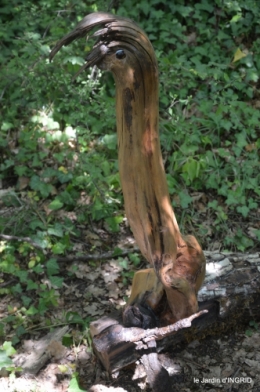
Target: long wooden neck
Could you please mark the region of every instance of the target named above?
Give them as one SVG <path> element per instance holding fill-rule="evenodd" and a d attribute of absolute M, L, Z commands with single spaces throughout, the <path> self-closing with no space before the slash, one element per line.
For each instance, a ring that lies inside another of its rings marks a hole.
<path fill-rule="evenodd" d="M 151 43 L 143 31 L 133 22 L 128 19 L 102 12 L 89 14 L 77 25 L 75 29 L 60 40 L 53 48 L 50 56 L 51 60 L 63 45 L 67 45 L 75 39 L 85 35 L 96 26 L 103 26 L 93 34 L 99 38 L 97 42 L 87 57 L 87 62 L 79 72 L 90 66 L 96 65 L 100 68 L 112 71 L 116 84 L 116 105 L 119 159 L 119 168 L 125 204 L 126 213 L 135 238 L 143 255 L 154 267 L 157 276 L 165 289 L 172 314 L 178 319 L 189 315 L 197 310 L 197 303 L 196 294 L 204 278 L 205 272 L 205 260 L 201 247 L 193 236 L 182 237 L 171 206 L 161 153 L 158 130 L 158 74 L 156 58 Z"/>
<path fill-rule="evenodd" d="M 119 168 L 126 213 L 136 241 L 144 257 L 154 266 L 157 273 L 161 266 L 169 263 L 173 263 L 176 258 L 177 242 L 180 236 L 178 225 L 171 206 L 161 152 L 158 128 L 158 75 L 157 64 L 154 54 L 153 49 L 146 46 L 148 52 L 128 53 L 127 60 L 119 68 L 118 63 L 114 66 L 110 64 L 110 69 L 114 74 L 116 85 L 116 108 L 119 156 Z"/>

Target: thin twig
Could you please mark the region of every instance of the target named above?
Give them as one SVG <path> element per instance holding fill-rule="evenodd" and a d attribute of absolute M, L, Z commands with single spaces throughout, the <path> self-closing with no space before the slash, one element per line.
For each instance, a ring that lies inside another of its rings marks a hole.
<path fill-rule="evenodd" d="M 71 256 L 67 256 L 55 257 L 58 262 L 70 262 L 77 261 L 104 260 L 112 258 L 117 257 L 125 256 L 134 251 L 134 252 L 138 252 L 140 250 L 137 248 L 132 248 L 130 249 L 122 249 L 120 253 L 116 254 L 113 251 L 104 253 L 88 255 L 83 255 L 79 256 L 75 255 Z"/>
<path fill-rule="evenodd" d="M 240 370 L 241 370 L 241 369 L 240 365 L 236 370 L 232 377 L 233 378 L 235 378 Z M 229 389 L 229 392 L 231 392 L 233 388 L 233 384 L 232 383 Z"/>
<path fill-rule="evenodd" d="M 8 235 L 0 234 L 0 238 L 1 238 L 5 240 L 10 241 L 15 240 L 21 242 L 26 242 L 30 243 L 33 247 L 43 250 L 44 248 L 40 245 L 35 242 L 29 237 L 23 237 L 13 236 Z"/>
<path fill-rule="evenodd" d="M 3 288 L 8 286 L 11 285 L 11 284 L 16 282 L 16 279 L 12 279 L 6 282 L 4 282 L 0 284 L 0 288 Z"/>
<path fill-rule="evenodd" d="M 52 256 L 59 262 L 89 261 L 94 260 L 94 261 L 99 260 L 104 260 L 116 257 L 125 256 L 133 252 L 139 252 L 139 248 L 133 247 L 132 248 L 126 249 L 120 249 L 120 252 L 116 253 L 116 255 L 114 251 L 97 254 L 81 255 L 61 256 L 55 257 L 57 256 Z M 36 248 L 43 250 L 45 248 L 35 242 L 29 237 L 22 237 L 0 234 L 0 238 L 9 241 L 15 240 L 21 242 L 27 242 Z"/>

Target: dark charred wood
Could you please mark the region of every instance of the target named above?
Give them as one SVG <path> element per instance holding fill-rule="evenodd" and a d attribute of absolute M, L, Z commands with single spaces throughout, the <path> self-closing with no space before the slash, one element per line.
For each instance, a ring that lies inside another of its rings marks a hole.
<path fill-rule="evenodd" d="M 209 311 L 192 321 L 191 327 L 179 330 L 157 340 L 157 353 L 169 349 L 174 350 L 178 344 L 184 344 L 196 339 L 202 339 L 207 336 L 217 334 L 246 325 L 249 320 L 260 320 L 260 254 L 225 254 L 205 252 L 207 259 L 207 269 L 205 281 L 198 295 L 199 301 L 199 309 Z M 134 362 L 149 353 L 148 343 L 150 334 L 156 329 L 127 328 L 123 327 L 122 312 L 119 312 L 98 320 L 92 323 L 91 328 L 94 350 L 106 369 L 111 373 Z"/>
<path fill-rule="evenodd" d="M 156 342 L 157 341 L 153 340 L 148 343 L 148 348 L 149 352 L 143 355 L 141 361 L 145 368 L 147 376 L 147 381 L 150 386 L 154 392 L 172 392 L 173 390 L 168 372 L 162 365 L 158 358 Z"/>

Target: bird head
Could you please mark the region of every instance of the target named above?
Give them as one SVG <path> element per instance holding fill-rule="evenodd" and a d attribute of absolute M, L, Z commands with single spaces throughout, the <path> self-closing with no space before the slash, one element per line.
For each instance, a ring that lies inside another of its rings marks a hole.
<path fill-rule="evenodd" d="M 76 77 L 84 70 L 95 65 L 102 70 L 109 70 L 114 74 L 115 80 L 120 82 L 128 80 L 136 84 L 136 88 L 142 82 L 141 78 L 145 79 L 144 74 L 149 74 L 153 73 L 157 80 L 157 63 L 153 48 L 147 36 L 139 26 L 130 19 L 103 12 L 97 12 L 88 15 L 78 24 L 74 30 L 66 35 L 55 45 L 50 54 L 50 61 L 64 45 L 66 46 L 76 39 L 82 37 L 87 36 L 91 30 L 98 27 L 91 37 L 98 38 L 91 51 L 86 55 L 86 62 L 80 69 L 75 76 Z"/>

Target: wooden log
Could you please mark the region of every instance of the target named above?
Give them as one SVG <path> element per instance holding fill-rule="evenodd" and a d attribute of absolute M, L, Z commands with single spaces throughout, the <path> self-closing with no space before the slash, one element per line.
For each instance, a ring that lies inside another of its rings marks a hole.
<path fill-rule="evenodd" d="M 205 309 L 209 312 L 193 320 L 191 327 L 174 331 L 169 335 L 157 338 L 157 353 L 169 348 L 173 349 L 177 344 L 205 337 L 210 334 L 220 333 L 231 328 L 246 324 L 250 320 L 260 318 L 260 254 L 241 254 L 210 252 L 205 252 L 207 260 L 206 278 L 198 295 L 200 311 Z M 90 330 L 93 340 L 94 351 L 108 372 L 112 373 L 134 362 L 149 352 L 148 341 L 152 331 L 139 328 L 124 328 L 122 320 L 122 311 L 92 322 Z"/>

